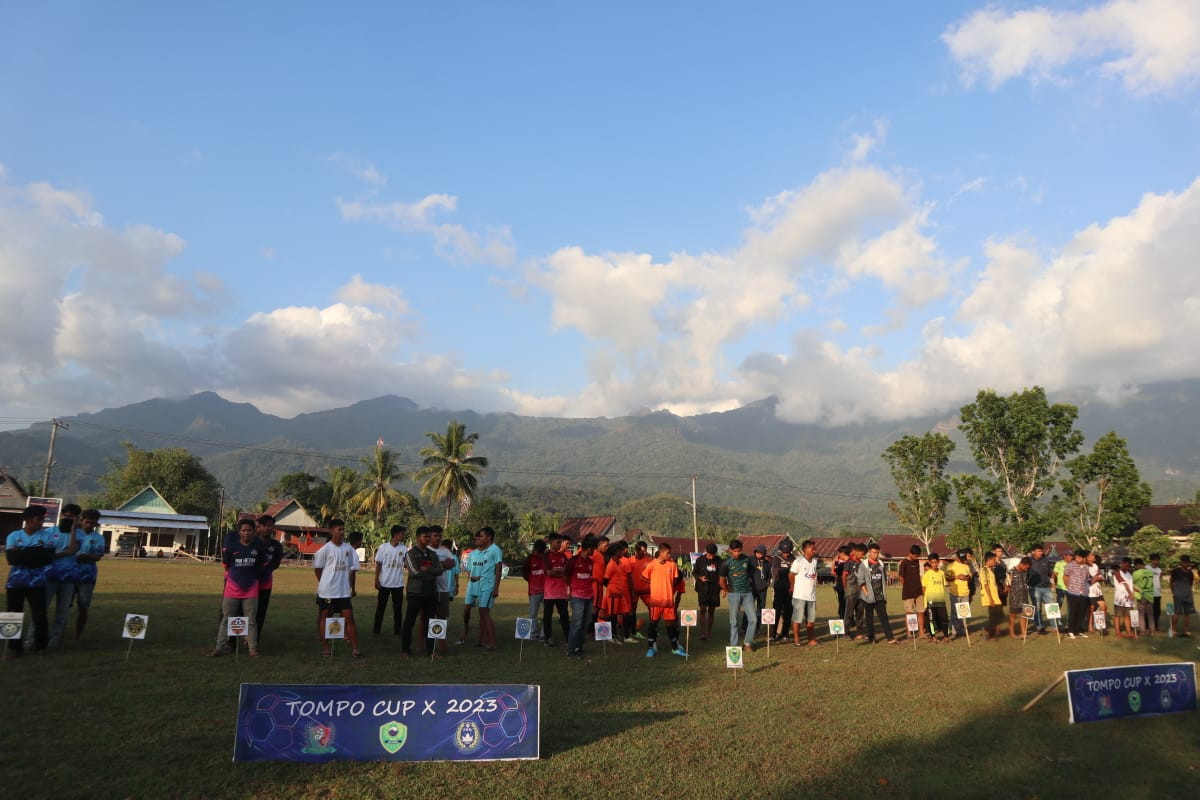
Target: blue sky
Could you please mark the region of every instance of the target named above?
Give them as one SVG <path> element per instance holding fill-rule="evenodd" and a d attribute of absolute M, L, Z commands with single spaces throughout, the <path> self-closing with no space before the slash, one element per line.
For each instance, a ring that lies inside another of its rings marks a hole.
<path fill-rule="evenodd" d="M 1200 7 L 1186 0 L 1102 0 L 1053 4 L 757 4 L 752 12 L 720 4 L 366 4 L 352 10 L 307 4 L 55 4 L 50 9 L 5 3 L 0 46 L 0 293 L 38 299 L 4 315 L 0 419 L 39 418 L 208 389 L 286 416 L 394 392 L 430 406 L 567 416 L 614 415 L 664 407 L 684 414 L 725 409 L 774 393 L 788 419 L 841 423 L 951 410 L 980 388 L 1089 387 L 1114 400 L 1150 381 L 1200 375 L 1193 342 L 1200 278 L 1191 258 L 1200 242 Z"/>

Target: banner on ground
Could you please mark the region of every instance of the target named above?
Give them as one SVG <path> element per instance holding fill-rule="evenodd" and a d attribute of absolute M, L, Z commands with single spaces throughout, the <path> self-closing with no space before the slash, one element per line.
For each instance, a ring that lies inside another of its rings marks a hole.
<path fill-rule="evenodd" d="M 239 698 L 234 761 L 287 761 L 317 763 L 332 761 L 472 761 L 538 759 L 540 754 L 540 687 L 535 685 L 282 685 L 242 684 Z"/>
<path fill-rule="evenodd" d="M 1136 665 L 1084 670 L 1069 670 L 1065 672 L 1068 691 L 1070 723 L 1089 722 L 1128 716 L 1150 716 L 1197 710 L 1195 663 L 1184 662 L 1144 665 Z"/>

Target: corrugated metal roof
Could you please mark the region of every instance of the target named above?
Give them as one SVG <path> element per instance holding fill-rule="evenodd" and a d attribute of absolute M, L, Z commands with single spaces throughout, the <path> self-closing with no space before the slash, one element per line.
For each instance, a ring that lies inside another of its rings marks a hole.
<path fill-rule="evenodd" d="M 569 518 L 563 521 L 558 533 L 576 542 L 588 535 L 600 536 L 609 535 L 611 539 L 616 521 L 615 516 L 594 516 L 590 517 Z"/>
<path fill-rule="evenodd" d="M 134 527 L 176 529 L 189 530 L 209 530 L 209 525 L 206 517 L 195 515 L 167 514 L 110 510 L 101 510 L 101 527 L 114 525 Z"/>

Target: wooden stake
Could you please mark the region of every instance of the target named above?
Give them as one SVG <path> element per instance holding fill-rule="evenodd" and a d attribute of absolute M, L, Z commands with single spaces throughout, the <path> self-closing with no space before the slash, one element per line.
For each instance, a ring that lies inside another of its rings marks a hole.
<path fill-rule="evenodd" d="M 133 643 L 135 641 L 131 636 L 130 640 L 129 645 L 126 656 L 124 660 L 126 662 L 128 662 L 130 654 L 132 649 Z"/>
<path fill-rule="evenodd" d="M 1064 672 L 1051 684 L 1042 691 L 1022 708 L 1022 712 L 1028 711 L 1039 702 L 1055 688 L 1067 678 Z"/>

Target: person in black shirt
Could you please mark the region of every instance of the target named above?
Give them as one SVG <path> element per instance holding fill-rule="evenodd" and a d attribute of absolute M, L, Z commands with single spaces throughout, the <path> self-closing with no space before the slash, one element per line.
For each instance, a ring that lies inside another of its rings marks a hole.
<path fill-rule="evenodd" d="M 773 607 L 776 612 L 776 629 L 771 639 L 776 642 L 787 641 L 791 628 L 793 609 L 790 582 L 790 569 L 794 559 L 792 541 L 786 539 L 781 543 L 778 554 L 771 559 L 771 571 L 773 587 Z"/>
<path fill-rule="evenodd" d="M 722 561 L 717 555 L 718 548 L 716 544 L 711 543 L 706 546 L 706 551 L 695 563 L 693 570 L 698 598 L 700 636 L 701 640 L 707 640 L 712 632 L 716 609 L 720 604 L 721 597 L 719 579 L 719 573 Z"/>
<path fill-rule="evenodd" d="M 256 621 L 258 641 L 261 645 L 263 629 L 273 587 L 273 573 L 279 566 L 283 557 L 283 547 L 277 538 L 274 518 L 269 515 L 260 515 L 256 522 L 256 532 L 266 556 L 266 561 L 259 582 L 259 596 L 256 614 Z"/>

